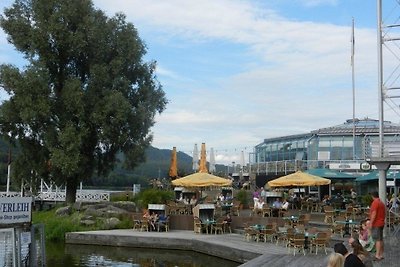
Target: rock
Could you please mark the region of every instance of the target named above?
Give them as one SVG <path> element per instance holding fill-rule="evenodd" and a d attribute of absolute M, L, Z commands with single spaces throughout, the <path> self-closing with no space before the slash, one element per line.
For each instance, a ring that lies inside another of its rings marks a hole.
<path fill-rule="evenodd" d="M 94 220 L 90 220 L 86 219 L 87 220 L 81 220 L 80 223 L 81 225 L 90 226 L 95 224 L 96 222 Z"/>
<path fill-rule="evenodd" d="M 135 212 L 136 210 L 136 204 L 134 202 L 128 201 L 120 201 L 112 204 L 115 207 L 125 210 L 129 212 Z"/>
<path fill-rule="evenodd" d="M 72 210 L 71 206 L 67 206 L 65 207 L 61 207 L 56 210 L 55 214 L 58 216 L 65 216 L 70 215 L 72 214 Z"/>
<path fill-rule="evenodd" d="M 116 227 L 120 222 L 121 221 L 117 218 L 113 217 L 109 218 L 108 217 L 105 221 L 104 219 L 104 228 L 107 229 L 115 229 Z"/>
<path fill-rule="evenodd" d="M 119 216 L 123 214 L 129 214 L 129 212 L 123 209 L 117 207 L 111 206 L 113 205 L 110 205 L 96 209 L 96 207 L 92 206 L 87 208 L 84 213 L 86 217 L 87 216 L 104 217 L 110 218 L 111 217 L 115 217 Z"/>
<path fill-rule="evenodd" d="M 82 202 L 80 201 L 76 202 L 75 202 L 73 206 L 73 209 L 77 211 L 80 211 L 82 206 Z"/>

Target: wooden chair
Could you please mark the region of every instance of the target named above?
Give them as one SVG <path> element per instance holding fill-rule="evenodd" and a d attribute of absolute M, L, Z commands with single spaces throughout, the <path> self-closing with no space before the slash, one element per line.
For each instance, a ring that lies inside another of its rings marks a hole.
<path fill-rule="evenodd" d="M 198 217 L 194 217 L 194 233 L 196 233 L 201 234 L 206 228 L 205 226 Z"/>
<path fill-rule="evenodd" d="M 149 221 L 147 219 L 144 219 L 140 220 L 140 231 L 149 231 Z"/>
<path fill-rule="evenodd" d="M 315 254 L 317 255 L 319 248 L 323 248 L 325 252 L 326 256 L 327 254 L 326 246 L 327 244 L 327 233 L 325 232 L 318 232 L 315 238 L 311 239 L 311 253 L 315 248 Z"/>
<path fill-rule="evenodd" d="M 346 229 L 344 228 L 346 227 L 345 224 L 339 223 L 336 222 L 339 221 L 346 221 L 346 218 L 342 216 L 337 216 L 335 219 L 335 220 L 331 226 L 331 229 L 332 233 L 336 233 L 343 237 L 345 233 Z"/>
<path fill-rule="evenodd" d="M 272 215 L 272 211 L 268 204 L 264 204 L 263 207 L 262 212 L 262 216 L 265 217 L 271 217 Z"/>
<path fill-rule="evenodd" d="M 141 221 L 139 216 L 134 214 L 132 217 L 133 221 L 133 230 L 137 230 L 140 231 L 141 229 Z"/>
<path fill-rule="evenodd" d="M 286 238 L 286 242 L 285 246 L 288 247 L 289 247 L 291 240 L 293 240 L 295 235 L 295 233 L 296 233 L 294 228 L 288 228 L 287 231 Z"/>
<path fill-rule="evenodd" d="M 283 243 L 283 244 L 287 245 L 288 240 L 287 235 L 289 229 L 293 229 L 292 230 L 294 229 L 290 227 L 278 227 L 278 229 L 275 236 L 276 240 L 276 245 L 279 245 L 279 241 L 282 241 Z"/>
<path fill-rule="evenodd" d="M 259 232 L 260 234 L 259 230 L 256 229 L 252 227 L 247 227 L 244 229 L 245 233 L 245 240 L 248 242 L 253 239 L 254 240 L 258 242 L 259 240 Z"/>
<path fill-rule="evenodd" d="M 278 217 L 285 217 L 287 215 L 288 211 L 285 209 L 281 209 L 283 208 L 279 209 L 278 213 Z"/>
<path fill-rule="evenodd" d="M 330 224 L 334 222 L 334 217 L 335 213 L 333 207 L 331 206 L 324 206 L 324 211 L 325 215 L 324 222 L 326 223 L 330 223 Z"/>
<path fill-rule="evenodd" d="M 260 230 L 260 238 L 262 237 L 265 243 L 267 240 L 267 239 L 271 240 L 272 243 L 273 241 L 273 240 L 276 236 L 276 225 L 274 224 L 267 224 L 263 230 Z"/>
<path fill-rule="evenodd" d="M 303 251 L 303 255 L 305 255 L 305 247 L 304 249 L 305 242 L 305 238 L 304 233 L 295 233 L 293 238 L 290 241 L 289 239 L 289 243 L 288 250 L 290 254 L 290 249 L 293 248 L 293 253 L 294 257 L 296 255 L 296 251 Z"/>
<path fill-rule="evenodd" d="M 225 233 L 224 232 L 224 224 L 223 219 L 221 216 L 220 219 L 219 217 L 213 225 L 212 223 L 211 229 L 211 233 L 215 232 L 213 233 L 217 234 L 219 232 L 221 234 Z"/>
<path fill-rule="evenodd" d="M 159 233 L 160 231 L 161 230 L 165 230 L 165 232 L 168 232 L 169 230 L 169 221 L 170 217 L 168 215 L 164 221 L 158 221 L 157 224 L 157 229 Z"/>

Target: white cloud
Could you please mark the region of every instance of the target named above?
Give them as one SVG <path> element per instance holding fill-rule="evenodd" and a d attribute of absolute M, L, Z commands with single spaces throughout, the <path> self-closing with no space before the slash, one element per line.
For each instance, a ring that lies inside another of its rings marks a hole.
<path fill-rule="evenodd" d="M 314 21 L 286 18 L 275 10 L 267 8 L 264 1 L 207 0 L 197 1 L 173 0 L 112 0 L 94 0 L 95 5 L 110 15 L 120 11 L 127 15 L 127 20 L 133 22 L 149 48 L 149 52 L 160 47 L 164 57 L 156 58 L 158 64 L 156 73 L 170 101 L 165 112 L 156 118 L 157 123 L 154 128 L 154 146 L 164 148 L 175 146 L 182 151 L 191 151 L 195 143 L 206 142 L 208 148 L 213 147 L 217 151 L 226 151 L 217 154 L 216 158 L 228 162 L 237 161 L 238 152 L 245 148 L 249 151 L 265 138 L 308 132 L 312 130 L 342 123 L 352 117 L 352 102 L 350 56 L 350 19 L 347 27 Z M 356 28 L 356 116 L 377 118 L 377 85 L 376 28 Z M 295 4 L 310 7 L 339 5 L 338 0 L 297 0 Z M 230 50 L 230 46 L 235 46 L 235 50 Z M 0 31 L 0 40 L 4 42 Z M 293 1 L 283 1 L 288 4 Z M 173 50 L 173 55 L 167 54 Z"/>
<path fill-rule="evenodd" d="M 298 0 L 301 4 L 308 7 L 312 7 L 324 5 L 336 5 L 338 1 L 339 0 Z"/>

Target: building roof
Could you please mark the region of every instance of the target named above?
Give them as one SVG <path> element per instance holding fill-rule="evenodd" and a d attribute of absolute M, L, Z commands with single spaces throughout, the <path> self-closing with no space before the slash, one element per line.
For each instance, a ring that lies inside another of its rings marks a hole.
<path fill-rule="evenodd" d="M 355 127 L 355 134 L 379 134 L 379 120 L 367 118 L 363 119 L 355 119 L 354 123 Z M 338 134 L 353 133 L 353 120 L 349 118 L 345 123 L 338 125 L 330 127 L 323 128 L 312 131 L 311 133 L 320 135 L 333 134 Z M 400 125 L 393 123 L 389 121 L 384 121 L 383 125 L 385 133 L 400 133 Z"/>
<path fill-rule="evenodd" d="M 353 119 L 349 119 L 342 124 L 334 126 L 314 130 L 309 133 L 300 134 L 269 138 L 266 139 L 261 143 L 255 146 L 258 147 L 262 147 L 262 145 L 266 143 L 277 142 L 288 140 L 300 139 L 309 138 L 313 136 L 322 135 L 353 135 Z M 379 135 L 379 120 L 367 118 L 363 119 L 355 119 L 355 132 L 357 136 L 362 134 L 369 135 Z M 400 135 L 400 124 L 393 123 L 389 121 L 384 121 L 383 125 L 385 134 L 391 134 Z"/>

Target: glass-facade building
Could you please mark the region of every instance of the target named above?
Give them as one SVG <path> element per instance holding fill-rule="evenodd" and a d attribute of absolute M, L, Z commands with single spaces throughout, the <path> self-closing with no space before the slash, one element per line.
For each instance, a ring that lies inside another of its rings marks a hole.
<path fill-rule="evenodd" d="M 255 146 L 254 151 L 250 158 L 252 171 L 259 173 L 279 173 L 301 169 L 322 168 L 351 169 L 355 171 L 359 168 L 360 164 L 369 158 L 378 156 L 379 142 L 379 121 L 368 118 L 364 119 L 348 120 L 343 124 L 312 131 L 309 133 L 272 138 L 266 139 L 261 143 Z M 384 156 L 400 156 L 400 125 L 386 121 L 384 124 Z"/>

